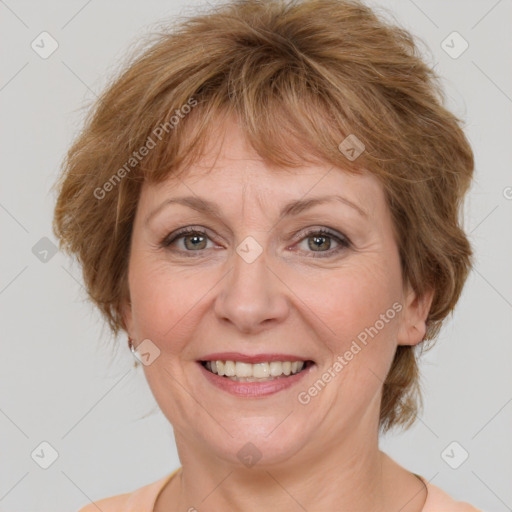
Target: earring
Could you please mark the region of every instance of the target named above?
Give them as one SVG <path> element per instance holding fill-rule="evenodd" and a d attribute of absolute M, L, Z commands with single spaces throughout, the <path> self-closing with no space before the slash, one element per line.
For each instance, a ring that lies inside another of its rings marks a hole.
<path fill-rule="evenodd" d="M 128 347 L 133 355 L 135 355 L 135 347 L 133 345 L 133 341 L 129 336 L 128 338 Z"/>
<path fill-rule="evenodd" d="M 132 342 L 132 340 L 129 336 L 128 339 L 128 346 L 132 354 L 136 360 L 134 362 L 134 368 L 137 368 L 139 365 L 136 355 L 136 352 Z"/>

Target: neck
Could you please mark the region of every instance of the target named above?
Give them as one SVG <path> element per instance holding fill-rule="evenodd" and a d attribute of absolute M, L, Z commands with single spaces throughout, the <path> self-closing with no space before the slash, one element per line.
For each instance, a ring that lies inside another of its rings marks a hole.
<path fill-rule="evenodd" d="M 172 502 L 177 510 L 197 510 L 206 511 L 225 510 L 250 512 L 268 509 L 273 511 L 306 510 L 348 510 L 356 512 L 377 512 L 388 510 L 389 500 L 385 484 L 389 479 L 389 459 L 378 448 L 378 434 L 371 440 L 363 436 L 353 439 L 345 438 L 344 442 L 339 442 L 328 451 L 302 450 L 285 463 L 268 465 L 257 464 L 251 468 L 240 467 L 203 454 L 198 449 L 184 449 L 192 445 L 176 437 L 183 469 L 178 476 Z"/>

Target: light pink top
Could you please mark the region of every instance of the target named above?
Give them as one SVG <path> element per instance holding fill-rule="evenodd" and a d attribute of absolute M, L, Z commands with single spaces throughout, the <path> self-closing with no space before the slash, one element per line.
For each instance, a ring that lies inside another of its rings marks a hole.
<path fill-rule="evenodd" d="M 153 512 L 155 503 L 158 496 L 168 481 L 181 469 L 179 467 L 177 470 L 159 480 L 138 489 L 133 492 L 101 499 L 82 508 L 77 512 L 98 512 L 99 509 L 103 512 Z M 428 496 L 422 512 L 482 512 L 466 502 L 456 501 L 438 487 L 430 483 L 424 478 L 419 476 L 427 486 L 428 490 Z"/>

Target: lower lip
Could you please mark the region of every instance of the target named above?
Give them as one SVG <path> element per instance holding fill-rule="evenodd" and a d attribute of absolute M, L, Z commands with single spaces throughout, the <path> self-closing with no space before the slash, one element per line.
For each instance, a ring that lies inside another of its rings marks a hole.
<path fill-rule="evenodd" d="M 208 370 L 199 362 L 197 363 L 207 379 L 215 386 L 236 396 L 249 398 L 267 396 L 289 388 L 301 380 L 316 366 L 313 364 L 296 374 L 285 377 L 276 378 L 270 381 L 256 382 L 243 382 L 235 381 L 213 373 Z"/>

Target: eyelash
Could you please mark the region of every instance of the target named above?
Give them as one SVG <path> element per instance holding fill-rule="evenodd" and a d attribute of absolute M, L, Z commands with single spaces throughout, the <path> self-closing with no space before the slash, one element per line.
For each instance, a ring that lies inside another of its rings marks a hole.
<path fill-rule="evenodd" d="M 310 251 L 314 253 L 310 256 L 316 258 L 323 258 L 335 255 L 336 254 L 343 250 L 351 247 L 351 243 L 348 238 L 343 235 L 339 236 L 336 233 L 324 228 L 315 229 L 305 232 L 298 241 L 309 238 L 315 235 L 326 236 L 334 239 L 339 245 L 338 247 L 332 250 L 324 251 L 319 251 L 319 254 L 325 254 L 325 256 L 314 254 L 317 251 Z M 171 235 L 166 236 L 160 243 L 160 247 L 165 248 L 169 247 L 178 240 L 185 237 L 185 236 L 194 234 L 204 236 L 209 239 L 208 234 L 204 230 L 192 227 L 188 227 L 182 229 Z M 191 253 L 197 252 L 199 253 L 204 251 L 202 249 L 197 251 L 180 251 Z"/>

